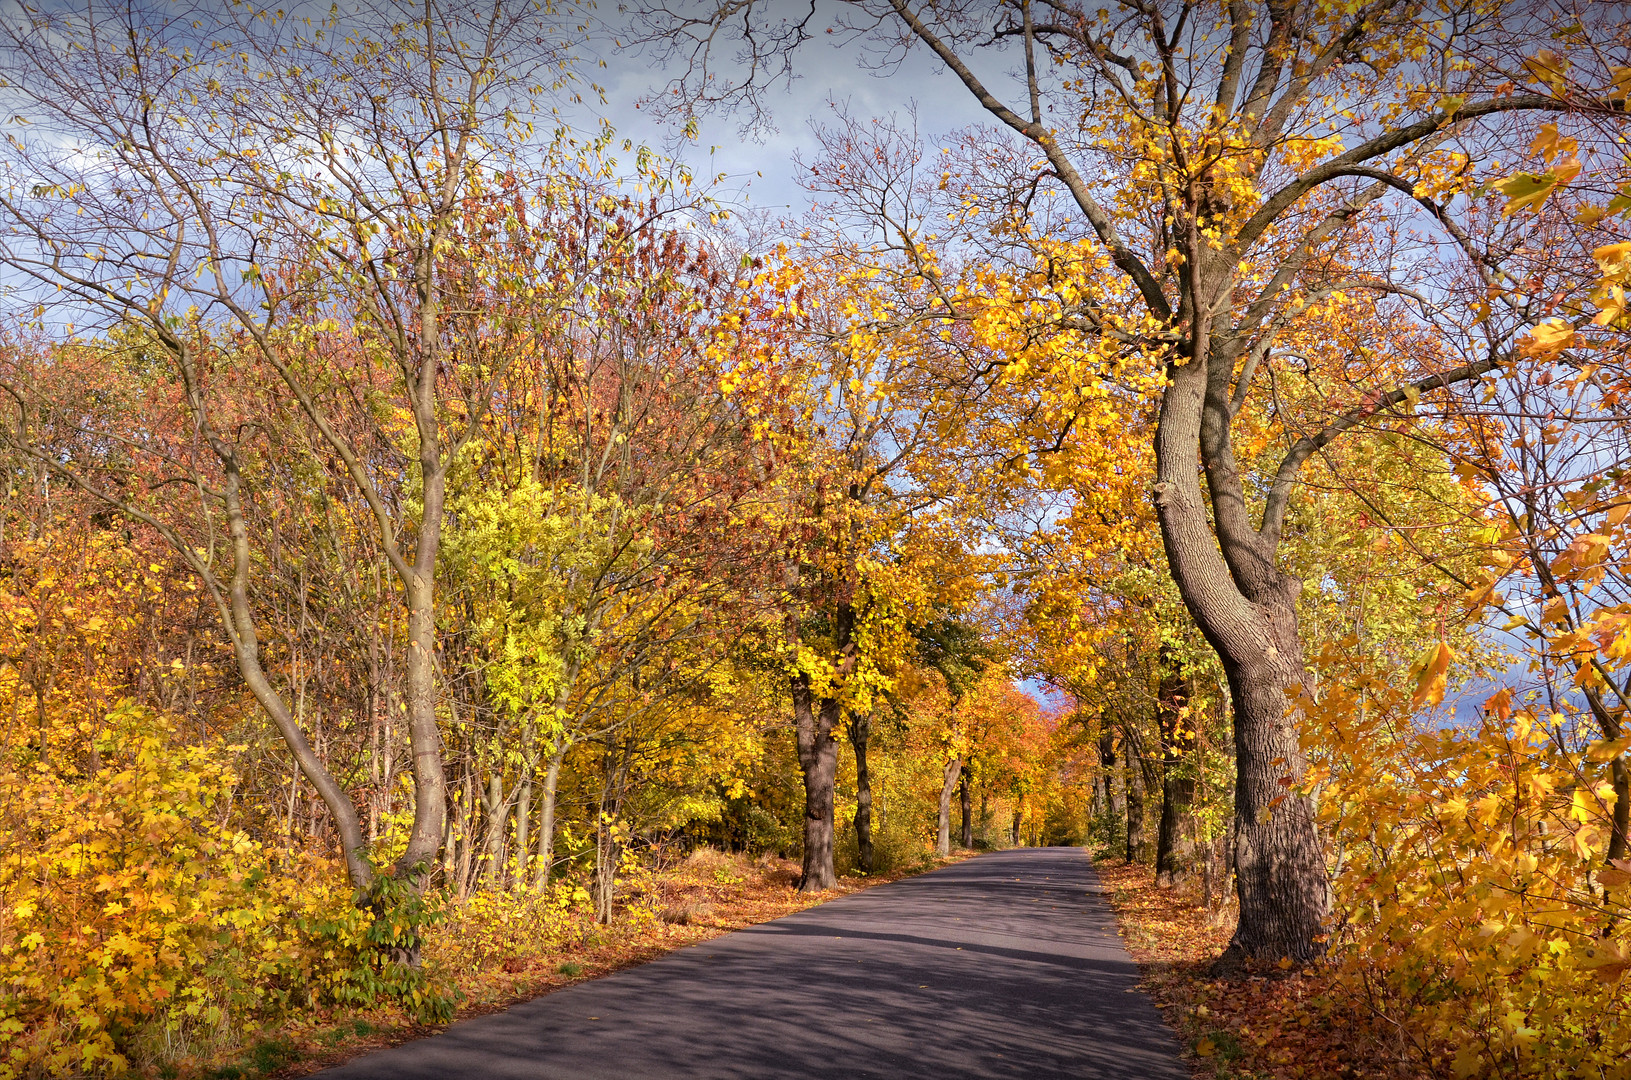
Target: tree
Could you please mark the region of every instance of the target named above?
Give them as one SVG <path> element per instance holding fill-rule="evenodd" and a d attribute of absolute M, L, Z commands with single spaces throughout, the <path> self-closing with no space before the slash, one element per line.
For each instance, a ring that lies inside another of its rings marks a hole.
<path fill-rule="evenodd" d="M 945 685 L 946 697 L 944 777 L 939 800 L 936 839 L 936 853 L 944 857 L 950 854 L 951 818 L 951 801 L 960 781 L 966 786 L 969 735 L 959 711 L 964 699 L 991 664 L 990 650 L 977 627 L 953 618 L 943 618 L 925 625 L 916 632 L 918 662 L 938 673 Z"/>
<path fill-rule="evenodd" d="M 1080 236 L 1106 260 L 1106 289 L 1081 296 L 1072 321 L 1161 363 L 1166 377 L 1155 433 L 1155 503 L 1168 564 L 1186 605 L 1223 664 L 1231 688 L 1237 767 L 1235 853 L 1241 917 L 1229 955 L 1306 961 L 1320 952 L 1328 900 L 1325 873 L 1289 705 L 1306 676 L 1295 608 L 1302 586 L 1282 565 L 1283 526 L 1306 461 L 1366 419 L 1483 375 L 1514 356 L 1513 335 L 1524 319 L 1521 301 L 1478 326 L 1474 356 L 1442 368 L 1418 362 L 1399 369 L 1333 356 L 1346 388 L 1287 445 L 1271 484 L 1260 496 L 1244 487 L 1234 424 L 1245 401 L 1271 390 L 1273 373 L 1289 359 L 1278 343 L 1320 300 L 1346 290 L 1389 299 L 1394 317 L 1440 325 L 1438 303 L 1417 289 L 1397 246 L 1367 240 L 1407 221 L 1443 236 L 1427 261 L 1461 258 L 1463 271 L 1487 282 L 1498 275 L 1502 254 L 1481 245 L 1476 181 L 1467 166 L 1480 139 L 1529 118 L 1600 106 L 1609 75 L 1603 57 L 1623 44 L 1606 22 L 1576 33 L 1574 12 L 1552 17 L 1521 4 L 1496 5 L 1476 19 L 1435 21 L 1418 5 L 1387 0 L 1343 7 L 1314 3 L 1117 3 L 1100 10 L 1065 2 L 915 6 L 907 0 L 860 0 L 840 6 L 840 22 L 856 35 L 927 48 L 1008 134 L 1030 150 L 1039 164 L 1011 188 L 1015 205 L 1030 206 L 1032 191 L 1052 185 L 1074 209 Z M 752 100 L 766 82 L 789 73 L 789 52 L 814 33 L 816 25 L 733 4 L 683 14 L 654 3 L 642 9 L 646 26 L 660 26 L 676 49 L 740 31 L 757 80 L 676 100 L 717 103 Z M 979 46 L 1015 46 L 1025 70 L 1012 105 L 971 64 Z M 1513 46 L 1553 31 L 1582 45 L 1568 81 L 1561 61 L 1525 60 Z"/>
<path fill-rule="evenodd" d="M 970 555 L 962 536 L 971 482 L 925 404 L 939 389 L 915 362 L 915 346 L 876 333 L 894 303 L 889 282 L 877 282 L 851 246 L 839 244 L 806 260 L 780 251 L 758 275 L 758 286 L 777 298 L 774 314 L 795 313 L 796 368 L 776 384 L 784 396 L 783 415 L 766 419 L 767 438 L 777 449 L 781 503 L 779 521 L 789 540 L 781 578 L 781 641 L 806 792 L 803 890 L 832 888 L 833 784 L 844 716 L 867 712 L 899 664 L 908 628 L 924 621 L 934 602 L 962 603 L 973 586 L 978 559 Z M 731 383 L 756 384 L 757 374 Z"/>
<path fill-rule="evenodd" d="M 390 3 L 366 4 L 315 23 L 245 4 L 215 10 L 208 25 L 185 13 L 114 3 L 91 5 L 82 15 L 25 13 L 6 19 L 6 82 L 41 136 L 11 141 L 1 208 L 10 233 L 0 260 L 39 290 L 38 317 L 66 321 L 71 306 L 92 326 L 116 327 L 156 372 L 148 404 L 166 415 L 139 435 L 86 427 L 74 455 L 38 458 L 117 509 L 157 530 L 206 586 L 234 649 L 240 673 L 330 811 L 352 882 L 367 888 L 374 878 L 357 809 L 265 669 L 255 564 L 267 538 L 252 531 L 256 454 L 271 453 L 245 386 L 264 394 L 264 407 L 299 417 L 335 474 L 368 508 L 376 549 L 394 576 L 406 620 L 403 699 L 414 781 L 414 824 L 395 873 L 422 875 L 444 840 L 446 788 L 437 711 L 438 566 L 450 471 L 487 416 L 511 327 L 492 305 L 467 303 L 510 286 L 454 251 L 477 240 L 468 227 L 508 196 L 488 179 L 496 171 L 548 177 L 560 156 L 532 143 L 526 116 L 562 73 L 558 27 L 534 5 L 500 8 L 451 1 L 407 13 Z M 26 448 L 42 415 L 57 407 L 33 394 L 39 383 L 8 381 L 20 410 L 9 436 Z M 138 458 L 157 475 L 152 487 L 125 486 L 123 457 Z"/>

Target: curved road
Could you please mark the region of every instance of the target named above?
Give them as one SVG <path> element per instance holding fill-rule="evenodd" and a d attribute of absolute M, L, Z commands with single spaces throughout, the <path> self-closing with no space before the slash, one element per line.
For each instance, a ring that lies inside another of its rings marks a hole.
<path fill-rule="evenodd" d="M 410 1080 L 452 1077 L 528 1078 L 532 1080 L 755 1080 L 780 1077 L 993 1080 L 1000 1078 L 1096 1080 L 1189 1080 L 1174 1037 L 1146 996 L 1136 991 L 1137 969 L 1115 934 L 1113 914 L 1082 849 L 1054 848 L 996 852 L 835 900 L 809 910 L 676 951 L 658 960 L 455 1025 L 432 1037 L 369 1055 L 318 1075 L 333 1080 Z"/>

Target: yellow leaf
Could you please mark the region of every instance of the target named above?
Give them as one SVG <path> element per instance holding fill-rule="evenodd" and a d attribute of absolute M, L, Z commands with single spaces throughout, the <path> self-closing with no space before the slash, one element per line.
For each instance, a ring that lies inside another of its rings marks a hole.
<path fill-rule="evenodd" d="M 1195 1052 L 1199 1057 L 1206 1058 L 1214 1056 L 1216 1052 L 1216 1046 L 1213 1040 L 1209 1039 L 1201 1039 L 1195 1046 Z"/>
<path fill-rule="evenodd" d="M 1531 329 L 1527 338 L 1522 341 L 1521 348 L 1524 354 L 1530 356 L 1552 354 L 1570 347 L 1574 344 L 1575 334 L 1574 328 L 1560 319 L 1548 319 Z"/>
<path fill-rule="evenodd" d="M 1446 642 L 1440 641 L 1428 650 L 1422 661 L 1415 691 L 1412 696 L 1413 704 L 1418 707 L 1424 704 L 1436 705 L 1442 702 L 1447 685 L 1448 668 L 1456 656 Z"/>
<path fill-rule="evenodd" d="M 1561 181 L 1562 177 L 1549 172 L 1544 174 L 1521 173 L 1494 183 L 1493 187 L 1506 197 L 1507 203 L 1503 210 L 1503 215 L 1509 216 L 1526 209 L 1538 211 L 1541 205 Z"/>
<path fill-rule="evenodd" d="M 1609 762 L 1623 754 L 1631 747 L 1631 735 L 1614 741 L 1600 740 L 1592 743 L 1588 748 L 1586 756 L 1588 761 L 1595 764 L 1601 764 Z"/>

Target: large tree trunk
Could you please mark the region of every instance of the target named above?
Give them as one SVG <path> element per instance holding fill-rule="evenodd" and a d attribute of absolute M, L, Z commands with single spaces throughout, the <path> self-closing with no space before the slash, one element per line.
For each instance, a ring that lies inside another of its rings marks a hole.
<path fill-rule="evenodd" d="M 1187 608 L 1221 659 L 1233 698 L 1236 760 L 1235 860 L 1241 919 L 1221 966 L 1227 967 L 1240 957 L 1306 962 L 1319 955 L 1330 895 L 1310 799 L 1295 790 L 1306 769 L 1290 708 L 1291 696 L 1303 682 L 1303 664 L 1295 606 L 1301 583 L 1275 566 L 1279 526 L 1268 512 L 1262 534 L 1251 525 L 1228 438 L 1230 382 L 1235 356 L 1231 350 L 1211 349 L 1204 312 L 1192 332 L 1200 353 L 1168 366 L 1169 385 L 1163 394 L 1156 438 L 1157 479 L 1155 501 L 1168 561 Z M 1213 513 L 1209 514 L 1196 469 L 1198 457 L 1206 469 Z"/>
<path fill-rule="evenodd" d="M 870 731 L 870 714 L 863 714 L 851 718 L 849 725 L 850 737 L 856 760 L 857 803 L 854 818 L 858 851 L 857 866 L 863 873 L 870 874 L 875 871 L 875 851 L 872 829 L 872 793 L 868 763 L 868 746 Z"/>
<path fill-rule="evenodd" d="M 816 698 L 808 675 L 801 673 L 792 678 L 792 692 L 798 755 L 806 793 L 804 818 L 802 871 L 798 889 L 804 892 L 816 892 L 834 888 L 837 884 L 833 861 L 834 810 L 834 786 L 837 758 L 837 744 L 834 733 L 841 711 L 839 701 L 831 698 Z"/>
<path fill-rule="evenodd" d="M 941 857 L 949 856 L 951 848 L 950 835 L 950 814 L 951 802 L 957 780 L 961 773 L 962 763 L 961 758 L 953 758 L 946 763 L 938 808 L 936 852 Z"/>
<path fill-rule="evenodd" d="M 973 846 L 972 811 L 969 768 L 966 762 L 962 769 L 959 784 L 960 792 L 961 828 L 960 843 L 962 848 L 970 850 Z"/>
<path fill-rule="evenodd" d="M 1192 873 L 1198 855 L 1198 828 L 1194 813 L 1197 778 L 1193 752 L 1197 742 L 1196 718 L 1192 711 L 1190 687 L 1177 668 L 1175 659 L 1163 648 L 1157 708 L 1162 752 L 1162 807 L 1158 832 L 1156 863 L 1157 882 L 1171 888 Z"/>

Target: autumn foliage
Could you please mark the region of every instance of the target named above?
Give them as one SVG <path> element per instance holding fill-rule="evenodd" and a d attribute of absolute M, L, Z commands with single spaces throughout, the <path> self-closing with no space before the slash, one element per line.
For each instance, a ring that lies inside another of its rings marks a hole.
<path fill-rule="evenodd" d="M 174 12 L 104 1 L 0 19 L 0 78 L 25 125 L 0 157 L 6 303 L 0 374 L 0 1076 L 274 1072 L 300 1050 L 431 1024 L 972 848 L 1095 844 L 1198 1061 L 1288 1076 L 1624 1077 L 1631 1054 L 1631 349 L 1631 177 L 1623 145 L 1631 66 L 1623 27 L 1597 13 L 1490 1 L 1443 13 L 1401 3 L 842 4 L 835 39 L 927 51 L 992 122 L 930 145 L 907 119 L 832 112 L 801 165 L 812 210 L 766 237 L 680 162 L 559 119 L 588 100 L 582 23 L 547 6 L 369 2 L 316 19 L 230 4 L 206 33 Z M 678 11 L 654 0 L 621 11 L 655 57 L 687 57 L 661 109 L 754 108 L 809 36 L 751 0 Z M 755 63 L 729 88 L 700 43 L 733 37 Z M 1013 86 L 982 83 L 984 49 L 1011 50 Z"/>

